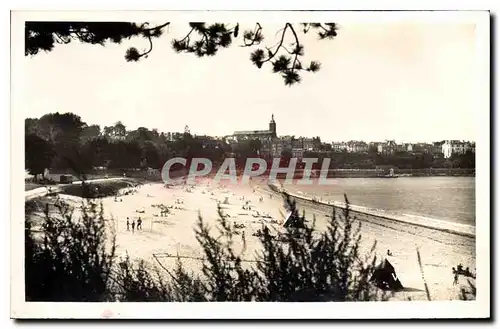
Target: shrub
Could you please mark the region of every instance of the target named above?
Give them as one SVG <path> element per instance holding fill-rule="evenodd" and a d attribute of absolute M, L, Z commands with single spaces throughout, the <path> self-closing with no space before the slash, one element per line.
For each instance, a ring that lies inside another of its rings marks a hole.
<path fill-rule="evenodd" d="M 245 236 L 237 235 L 219 208 L 217 238 L 199 215 L 195 234 L 204 254 L 201 273 L 194 273 L 185 269 L 179 256 L 176 268 L 170 269 L 149 266 L 143 261 L 135 263 L 128 258 L 121 260 L 116 259 L 114 235 L 108 235 L 102 209 L 98 210 L 96 203 L 90 203 L 90 210 L 84 210 L 81 220 L 74 220 L 72 211 L 59 205 L 60 216 L 51 215 L 47 208 L 41 236 L 38 240 L 30 220 L 26 220 L 26 299 L 30 301 L 253 301 L 358 301 L 386 299 L 387 295 L 374 287 L 369 281 L 376 261 L 372 251 L 363 257 L 359 253 L 360 224 L 347 208 L 331 215 L 327 231 L 318 231 L 306 221 L 305 215 L 299 215 L 295 201 L 284 194 L 286 207 L 291 211 L 293 225 L 287 228 L 285 233 L 274 232 L 264 225 L 260 236 L 261 250 L 251 259 L 243 259 L 243 254 L 235 251 L 235 241 L 240 238 L 244 249 L 246 245 Z"/>
<path fill-rule="evenodd" d="M 58 215 L 51 215 L 47 204 L 45 210 L 45 217 L 41 227 L 41 234 L 36 234 L 33 221 L 26 217 L 25 244 L 25 273 L 26 301 L 90 301 L 95 302 L 108 300 L 111 293 L 109 290 L 111 273 L 115 258 L 115 239 L 113 234 L 108 234 L 103 215 L 103 210 L 94 203 L 90 203 L 88 211 L 84 208 L 80 219 L 76 219 L 71 209 L 62 202 L 55 205 L 58 211 Z"/>

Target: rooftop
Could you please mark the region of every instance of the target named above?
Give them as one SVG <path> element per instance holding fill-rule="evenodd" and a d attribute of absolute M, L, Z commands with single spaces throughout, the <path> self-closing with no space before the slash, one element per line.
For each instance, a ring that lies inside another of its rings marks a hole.
<path fill-rule="evenodd" d="M 273 132 L 269 130 L 255 130 L 253 131 L 236 131 L 235 130 L 234 135 L 255 135 L 268 134 L 272 134 Z"/>

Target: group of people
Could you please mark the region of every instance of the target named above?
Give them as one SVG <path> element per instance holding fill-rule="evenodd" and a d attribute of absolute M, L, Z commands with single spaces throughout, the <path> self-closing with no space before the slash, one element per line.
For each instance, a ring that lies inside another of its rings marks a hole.
<path fill-rule="evenodd" d="M 137 226 L 135 220 L 130 221 L 129 217 L 127 217 L 127 221 L 126 223 L 127 227 L 127 231 L 131 231 L 130 230 L 131 227 L 133 233 L 137 227 L 138 232 L 140 229 L 142 232 L 142 220 L 140 216 L 137 220 Z"/>
<path fill-rule="evenodd" d="M 458 264 L 457 268 L 455 270 L 455 267 L 452 267 L 452 270 L 454 275 L 454 279 L 453 283 L 454 285 L 458 284 L 458 277 L 459 275 L 463 275 L 467 277 L 473 277 L 474 279 L 474 275 L 470 272 L 470 270 L 468 266 L 464 271 L 462 264 Z"/>

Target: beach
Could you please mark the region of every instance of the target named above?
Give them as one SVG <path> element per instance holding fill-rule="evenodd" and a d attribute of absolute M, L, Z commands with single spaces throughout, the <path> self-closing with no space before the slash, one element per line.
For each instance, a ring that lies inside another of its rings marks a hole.
<path fill-rule="evenodd" d="M 243 252 L 243 259 L 251 259 L 260 248 L 259 238 L 253 235 L 264 223 L 280 232 L 285 230 L 282 225 L 286 212 L 282 197 L 270 189 L 265 182 L 254 180 L 250 184 L 220 185 L 205 179 L 194 187 L 174 186 L 167 187 L 159 183 L 148 183 L 132 189 L 134 193 L 101 199 L 104 209 L 104 215 L 116 233 L 117 253 L 119 257 L 129 256 L 133 260 L 141 259 L 152 265 L 160 266 L 168 270 L 174 269 L 177 255 L 181 256 L 184 267 L 195 270 L 200 268 L 202 252 L 194 232 L 200 214 L 205 223 L 213 228 L 217 225 L 218 213 L 218 204 L 230 222 L 241 227 L 238 231 L 245 236 L 246 244 L 236 243 L 236 252 Z M 462 263 L 464 268 L 469 267 L 475 274 L 475 238 L 473 237 L 392 220 L 358 212 L 352 212 L 361 224 L 362 239 L 360 249 L 362 255 L 368 252 L 376 241 L 375 253 L 380 261 L 386 258 L 391 262 L 405 290 L 395 294 L 391 299 L 396 300 L 427 300 L 424 282 L 417 258 L 417 248 L 420 252 L 423 272 L 432 300 L 459 299 L 460 289 L 468 287 L 467 279 L 460 275 L 458 285 L 453 284 L 452 268 Z M 300 212 L 304 211 L 308 219 L 316 218 L 316 228 L 320 231 L 326 227 L 332 212 L 331 206 L 296 198 Z M 77 206 L 82 200 L 78 197 L 59 194 L 60 198 L 73 205 Z M 139 217 L 142 221 L 142 230 L 127 228 L 127 219 L 136 223 Z M 163 215 L 161 209 L 169 209 Z"/>

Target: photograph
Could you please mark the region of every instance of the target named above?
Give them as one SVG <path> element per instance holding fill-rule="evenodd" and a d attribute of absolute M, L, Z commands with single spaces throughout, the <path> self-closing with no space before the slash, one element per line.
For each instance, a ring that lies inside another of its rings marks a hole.
<path fill-rule="evenodd" d="M 173 319 L 302 318 L 345 319 L 410 318 L 490 318 L 490 14 L 486 11 L 345 11 L 11 11 L 11 318 Z"/>

